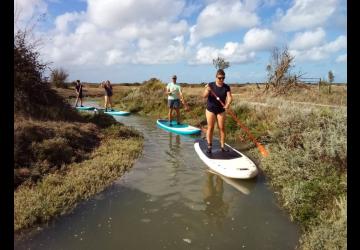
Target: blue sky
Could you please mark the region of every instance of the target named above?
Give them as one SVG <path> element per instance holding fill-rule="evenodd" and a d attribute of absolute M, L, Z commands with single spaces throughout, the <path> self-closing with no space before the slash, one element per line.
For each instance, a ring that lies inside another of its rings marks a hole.
<path fill-rule="evenodd" d="M 170 77 L 175 73 L 178 77 L 178 82 L 199 83 L 214 80 L 215 70 L 211 60 L 219 56 L 225 58 L 231 65 L 226 71 L 226 83 L 262 82 L 266 81 L 266 68 L 273 48 L 287 46 L 291 54 L 295 56 L 293 72 L 304 74 L 304 77 L 316 77 L 327 78 L 328 71 L 332 70 L 335 76 L 335 82 L 347 82 L 347 9 L 346 0 L 199 0 L 20 0 L 14 0 L 15 29 L 31 24 L 41 13 L 46 15 L 35 27 L 33 34 L 42 41 L 40 52 L 44 62 L 51 62 L 51 68 L 64 68 L 69 74 L 69 81 L 80 79 L 85 82 L 99 82 L 107 79 L 113 82 L 141 82 L 155 77 L 165 82 L 170 81 Z"/>

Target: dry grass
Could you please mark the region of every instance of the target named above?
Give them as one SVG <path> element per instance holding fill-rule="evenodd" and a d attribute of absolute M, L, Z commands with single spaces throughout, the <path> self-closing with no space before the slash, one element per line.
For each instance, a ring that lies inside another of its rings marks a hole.
<path fill-rule="evenodd" d="M 292 219 L 300 223 L 304 232 L 301 243 L 300 248 L 305 249 L 343 249 L 346 244 L 346 216 L 333 201 L 340 200 L 346 195 L 347 189 L 346 179 L 347 167 L 347 115 L 345 109 L 336 109 L 323 107 L 294 105 L 287 106 L 287 102 L 282 102 L 277 101 L 278 107 L 267 107 L 267 109 L 278 109 L 282 111 L 272 118 L 272 127 L 269 131 L 270 142 L 267 146 L 271 155 L 266 158 L 259 158 L 262 168 L 269 178 L 270 183 L 278 192 L 278 196 L 283 207 L 289 212 Z M 258 153 L 254 148 L 251 153 L 258 157 Z M 328 216 L 335 213 L 336 216 Z M 340 207 L 344 206 L 343 202 Z"/>
<path fill-rule="evenodd" d="M 84 84 L 83 93 L 85 101 L 87 97 L 88 98 L 99 97 L 104 97 L 104 89 L 99 86 L 100 85 L 88 84 Z M 73 86 L 68 87 L 70 88 L 59 88 L 53 87 L 54 90 L 61 96 L 65 99 L 69 99 L 76 98 L 75 87 Z M 126 92 L 138 87 L 134 86 L 130 86 L 118 85 L 114 84 L 113 86 L 113 90 L 114 94 L 125 92 Z"/>
<path fill-rule="evenodd" d="M 14 121 L 14 180 L 15 188 L 23 182 L 28 181 L 36 182 L 44 175 L 60 168 L 65 164 L 73 162 L 78 162 L 87 158 L 89 153 L 100 143 L 99 132 L 99 128 L 93 123 L 68 122 L 60 121 L 41 121 L 30 119 L 18 118 Z"/>
<path fill-rule="evenodd" d="M 346 249 L 346 200 L 341 197 L 346 197 L 347 187 L 346 181 L 347 167 L 347 122 L 346 103 L 347 99 L 346 86 L 332 86 L 332 92 L 328 93 L 326 89 L 319 90 L 318 86 L 290 91 L 287 95 L 275 96 L 271 92 L 264 93 L 264 84 L 259 87 L 251 84 L 231 87 L 234 98 L 232 108 L 238 117 L 269 150 L 270 156 L 262 159 L 256 147 L 247 152 L 259 160 L 260 166 L 266 173 L 269 178 L 269 182 L 277 192 L 281 204 L 289 213 L 292 219 L 300 223 L 303 230 L 300 247 L 304 249 Z M 167 113 L 166 96 L 161 89 L 166 87 L 164 82 L 153 83 L 125 91 L 115 99 L 116 103 L 135 112 L 155 117 L 161 116 L 165 117 Z M 190 109 L 189 113 L 182 111 L 182 120 L 195 126 L 206 125 L 204 101 L 201 96 L 203 92 L 203 86 L 187 86 L 182 89 Z M 228 138 L 237 139 L 240 134 L 246 140 L 246 136 L 230 117 L 226 121 Z M 254 144 L 247 140 L 245 143 Z"/>
<path fill-rule="evenodd" d="M 315 226 L 301 237 L 302 248 L 305 250 L 320 249 L 347 249 L 347 200 L 346 196 L 341 196 L 332 202 L 332 209 L 328 210 L 321 211 L 319 217 L 320 223 Z"/>
<path fill-rule="evenodd" d="M 115 124 L 105 130 L 102 136 L 101 145 L 97 150 L 93 151 L 88 159 L 79 163 L 73 163 L 66 166 L 66 171 L 60 171 L 50 174 L 43 178 L 36 186 L 22 185 L 14 192 L 14 223 L 15 231 L 29 227 L 35 224 L 46 222 L 52 218 L 68 212 L 75 207 L 78 202 L 88 198 L 92 195 L 101 191 L 131 167 L 141 151 L 143 138 L 138 133 L 119 124 Z"/>

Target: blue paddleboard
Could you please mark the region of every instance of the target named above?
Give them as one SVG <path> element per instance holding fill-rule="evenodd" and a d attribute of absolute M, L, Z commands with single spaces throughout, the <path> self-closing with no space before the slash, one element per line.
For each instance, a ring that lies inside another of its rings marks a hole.
<path fill-rule="evenodd" d="M 117 116 L 126 116 L 130 115 L 130 112 L 124 111 L 118 111 L 114 110 L 110 111 L 105 111 L 105 109 L 99 108 L 94 111 L 101 111 L 105 113 L 106 114 Z"/>
<path fill-rule="evenodd" d="M 77 106 L 76 109 L 81 110 L 93 110 L 96 108 L 92 106 L 86 106 L 80 107 L 82 106 Z"/>
<path fill-rule="evenodd" d="M 174 132 L 175 133 L 185 135 L 200 134 L 201 132 L 200 128 L 194 127 L 185 123 L 176 124 L 178 123 L 175 121 L 171 121 L 171 127 L 169 121 L 164 119 L 158 119 L 157 121 L 157 125 L 161 128 L 170 132 Z"/>
<path fill-rule="evenodd" d="M 130 115 L 130 112 L 124 111 L 107 111 L 103 113 L 108 114 L 116 116 L 126 116 Z"/>

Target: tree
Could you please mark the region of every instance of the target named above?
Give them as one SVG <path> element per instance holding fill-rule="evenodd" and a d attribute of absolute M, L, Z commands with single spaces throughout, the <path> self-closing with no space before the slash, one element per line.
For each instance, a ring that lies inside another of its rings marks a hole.
<path fill-rule="evenodd" d="M 270 86 L 277 94 L 284 94 L 288 92 L 291 88 L 298 87 L 306 87 L 299 84 L 299 79 L 301 75 L 291 74 L 291 68 L 293 68 L 293 62 L 295 57 L 289 53 L 288 49 L 286 46 L 280 50 L 277 46 L 272 51 L 270 59 L 270 63 L 266 66 L 267 76 L 268 77 L 266 85 L 265 91 L 269 90 Z"/>
<path fill-rule="evenodd" d="M 329 93 L 331 93 L 331 84 L 333 83 L 334 79 L 334 75 L 332 71 L 330 70 L 328 73 L 329 88 Z"/>
<path fill-rule="evenodd" d="M 29 112 L 30 105 L 24 105 L 24 103 L 28 104 L 31 100 L 35 102 L 40 102 L 44 100 L 42 97 L 43 90 L 46 90 L 48 88 L 42 79 L 43 74 L 48 64 L 40 62 L 40 54 L 36 50 L 36 44 L 29 42 L 27 38 L 29 34 L 25 31 L 19 30 L 15 33 L 14 40 L 14 107 L 15 111 L 26 109 L 26 112 Z M 30 98 L 35 96 L 38 98 Z"/>
<path fill-rule="evenodd" d="M 56 87 L 61 88 L 66 88 L 68 87 L 65 82 L 68 76 L 69 76 L 67 72 L 63 69 L 61 68 L 59 68 L 52 71 L 50 77 L 50 82 L 56 86 Z"/>
<path fill-rule="evenodd" d="M 229 67 L 230 67 L 230 63 L 224 60 L 226 59 L 223 58 L 218 56 L 216 59 L 213 59 L 213 65 L 214 65 L 216 69 L 225 69 Z"/>
<path fill-rule="evenodd" d="M 330 84 L 333 83 L 334 79 L 334 75 L 332 71 L 330 70 L 328 73 L 328 79 Z"/>

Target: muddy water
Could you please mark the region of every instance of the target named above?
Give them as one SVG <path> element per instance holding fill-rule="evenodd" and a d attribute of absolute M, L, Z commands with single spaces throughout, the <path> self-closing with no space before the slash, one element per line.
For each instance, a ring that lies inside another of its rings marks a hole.
<path fill-rule="evenodd" d="M 265 177 L 261 174 L 253 180 L 233 180 L 224 178 L 209 172 L 194 150 L 194 137 L 176 135 L 157 128 L 154 120 L 133 115 L 128 117 L 117 117 L 118 121 L 142 131 L 145 138 L 143 153 L 130 171 L 103 192 L 97 195 L 90 200 L 82 203 L 70 214 L 53 221 L 48 225 L 43 225 L 23 236 L 15 238 L 15 249 L 153 249 L 278 249 L 295 249 L 299 236 L 299 229 L 277 205 L 273 194 L 265 185 Z"/>

